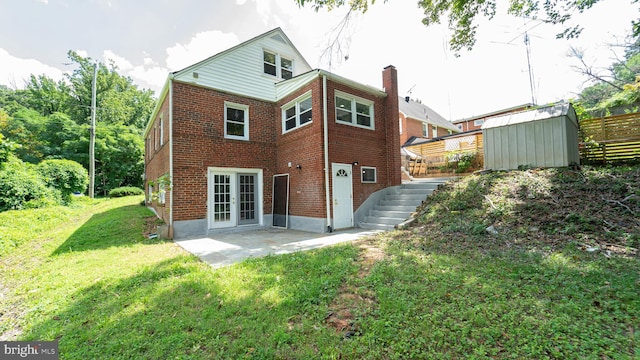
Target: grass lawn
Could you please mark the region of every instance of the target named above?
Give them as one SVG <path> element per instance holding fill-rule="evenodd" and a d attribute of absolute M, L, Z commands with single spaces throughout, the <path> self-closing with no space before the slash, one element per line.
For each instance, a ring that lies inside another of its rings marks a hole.
<path fill-rule="evenodd" d="M 151 215 L 137 197 L 79 202 L 70 207 L 0 213 L 0 340 L 59 340 L 61 359 L 458 359 L 462 358 L 489 359 L 640 359 L 640 261 L 634 247 L 637 236 L 637 217 L 607 197 L 604 201 L 616 226 L 605 234 L 594 211 L 577 212 L 579 207 L 563 206 L 571 214 L 551 219 L 546 215 L 559 212 L 539 205 L 565 191 L 556 181 L 559 173 L 520 173 L 528 189 L 520 195 L 529 200 L 525 206 L 518 196 L 523 187 L 508 187 L 515 182 L 506 175 L 475 176 L 439 192 L 422 209 L 415 226 L 344 245 L 295 254 L 253 259 L 215 271 L 170 242 L 143 238 L 145 218 Z M 618 191 L 637 191 L 637 178 L 632 178 L 631 185 Z M 633 213 L 639 203 L 627 200 L 623 203 Z M 491 223 L 499 232 L 492 236 L 483 229 Z M 585 251 L 585 245 L 602 246 L 599 251 Z M 597 181 L 586 175 L 583 188 Z M 527 220 L 513 220 L 522 217 L 521 211 L 527 211 Z"/>

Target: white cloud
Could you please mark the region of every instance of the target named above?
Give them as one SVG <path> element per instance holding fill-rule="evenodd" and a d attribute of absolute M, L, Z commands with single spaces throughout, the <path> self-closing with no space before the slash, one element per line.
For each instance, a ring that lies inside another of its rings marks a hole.
<path fill-rule="evenodd" d="M 51 66 L 42 63 L 34 59 L 23 59 L 11 55 L 5 50 L 0 48 L 0 71 L 0 84 L 6 85 L 10 87 L 23 88 L 26 82 L 29 78 L 31 74 L 38 75 L 43 74 L 57 81 L 63 78 L 64 72 L 61 70 Z"/>
<path fill-rule="evenodd" d="M 116 54 L 111 50 L 104 50 L 103 54 L 103 58 L 105 62 L 113 61 L 113 63 L 117 66 L 120 71 L 125 71 L 125 72 L 132 69 L 133 65 L 126 59 Z"/>
<path fill-rule="evenodd" d="M 232 33 L 226 33 L 216 30 L 197 33 L 188 44 L 177 44 L 166 49 L 167 54 L 166 63 L 167 67 L 172 71 L 179 70 L 234 46 L 240 42 L 237 36 Z"/>
<path fill-rule="evenodd" d="M 155 66 L 151 67 L 147 67 L 143 65 L 138 65 L 131 69 L 127 74 L 129 76 L 133 79 L 135 83 L 145 88 L 149 88 L 155 91 L 157 96 L 164 84 L 169 71 L 164 67 Z"/>
<path fill-rule="evenodd" d="M 85 50 L 76 50 L 75 52 L 80 56 L 84 58 L 87 58 L 88 56 L 88 52 Z"/>
<path fill-rule="evenodd" d="M 39 2 L 45 5 L 48 5 L 48 0 L 37 0 L 37 2 Z"/>

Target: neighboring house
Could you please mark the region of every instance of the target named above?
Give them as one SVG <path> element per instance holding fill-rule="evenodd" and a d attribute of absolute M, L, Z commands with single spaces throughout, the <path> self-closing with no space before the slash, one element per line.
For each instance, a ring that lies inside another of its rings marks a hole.
<path fill-rule="evenodd" d="M 506 114 L 519 112 L 527 110 L 536 105 L 529 103 L 519 105 L 508 108 L 495 111 L 486 114 L 452 121 L 459 131 L 464 132 L 475 130 L 480 130 L 485 121 L 490 118 Z"/>
<path fill-rule="evenodd" d="M 320 69 L 312 69 L 281 29 L 277 28 L 168 76 L 145 132 L 145 185 L 149 194 L 147 202 L 169 226 L 170 236 L 177 238 L 207 234 L 212 231 L 242 227 L 278 226 L 317 232 L 325 232 L 354 226 L 354 212 L 374 192 L 400 184 L 397 73 L 392 65 L 382 70 L 383 90 L 362 84 Z"/>
<path fill-rule="evenodd" d="M 399 97 L 399 112 L 400 143 L 405 144 L 412 139 L 419 138 L 430 139 L 451 134 L 460 132 L 459 129 L 432 109 L 418 101 L 405 97 Z"/>

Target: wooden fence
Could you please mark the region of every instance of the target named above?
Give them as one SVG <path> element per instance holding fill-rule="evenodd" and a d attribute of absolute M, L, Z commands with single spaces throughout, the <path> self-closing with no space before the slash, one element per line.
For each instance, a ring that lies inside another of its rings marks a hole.
<path fill-rule="evenodd" d="M 584 163 L 604 163 L 613 162 L 636 161 L 640 160 L 640 113 L 634 113 L 593 119 L 580 120 L 580 147 L 581 161 Z"/>
<path fill-rule="evenodd" d="M 483 140 L 482 133 L 477 133 L 450 137 L 430 142 L 406 147 L 407 150 L 416 155 L 410 158 L 408 162 L 408 171 L 413 176 L 418 176 L 438 173 L 455 171 L 458 160 L 469 154 L 475 155 L 474 162 L 468 170 L 470 171 L 482 168 L 484 161 L 483 154 Z"/>

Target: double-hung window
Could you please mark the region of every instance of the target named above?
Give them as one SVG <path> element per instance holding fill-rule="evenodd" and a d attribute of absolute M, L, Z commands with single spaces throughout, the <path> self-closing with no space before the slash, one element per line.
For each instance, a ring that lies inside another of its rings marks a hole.
<path fill-rule="evenodd" d="M 335 96 L 336 122 L 369 129 L 374 129 L 374 119 L 373 102 L 369 100 L 364 99 L 345 93 L 336 90 Z"/>
<path fill-rule="evenodd" d="M 284 57 L 277 53 L 264 50 L 263 53 L 263 70 L 264 74 L 272 75 L 278 78 L 285 79 L 289 79 L 293 77 L 293 60 Z"/>
<path fill-rule="evenodd" d="M 282 119 L 283 133 L 285 133 L 299 127 L 312 122 L 312 101 L 311 92 L 308 92 L 295 100 L 286 104 L 282 108 Z"/>
<path fill-rule="evenodd" d="M 428 139 L 428 124 L 426 123 L 422 123 L 422 133 L 423 137 L 427 137 Z"/>
<path fill-rule="evenodd" d="M 224 136 L 227 138 L 241 140 L 249 140 L 249 107 L 245 105 L 227 102 L 225 102 Z"/>

